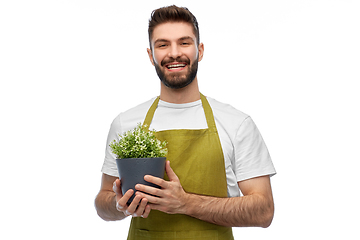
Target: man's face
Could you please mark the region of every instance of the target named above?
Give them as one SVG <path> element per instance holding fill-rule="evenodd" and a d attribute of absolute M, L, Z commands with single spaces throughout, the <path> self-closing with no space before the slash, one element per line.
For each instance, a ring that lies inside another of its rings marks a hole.
<path fill-rule="evenodd" d="M 202 43 L 198 47 L 196 43 L 196 38 L 192 28 L 191 24 L 183 22 L 170 22 L 158 25 L 154 30 L 152 35 L 151 44 L 152 50 L 148 49 L 148 53 L 151 61 L 154 66 L 159 77 L 163 84 L 168 87 L 174 89 L 179 89 L 187 86 L 196 78 L 198 63 L 202 58 L 204 48 Z"/>

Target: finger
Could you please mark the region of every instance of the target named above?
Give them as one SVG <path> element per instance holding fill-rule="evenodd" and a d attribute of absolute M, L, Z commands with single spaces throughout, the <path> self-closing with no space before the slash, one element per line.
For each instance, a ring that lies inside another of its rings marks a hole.
<path fill-rule="evenodd" d="M 162 197 L 162 193 L 161 189 L 152 187 L 151 186 L 147 186 L 142 184 L 137 184 L 135 187 L 136 190 L 141 191 L 136 193 L 137 194 L 141 194 L 142 191 L 144 193 L 145 193 L 153 195 L 160 197 Z"/>
<path fill-rule="evenodd" d="M 120 186 L 121 186 L 121 181 L 118 179 L 116 179 L 113 184 L 113 191 L 117 194 L 122 194 Z"/>
<path fill-rule="evenodd" d="M 117 201 L 117 207 L 118 211 L 123 211 L 127 209 L 127 202 L 133 194 L 134 192 L 134 190 L 130 189 L 124 194 L 124 196 L 120 198 L 121 199 Z"/>
<path fill-rule="evenodd" d="M 158 210 L 158 211 L 162 210 L 161 206 L 162 205 L 149 203 L 147 207 L 150 207 L 151 210 Z"/>
<path fill-rule="evenodd" d="M 151 210 L 151 208 L 148 204 L 145 208 L 145 210 L 143 214 L 140 216 L 143 218 L 147 218 L 148 217 Z"/>
<path fill-rule="evenodd" d="M 173 170 L 170 165 L 170 161 L 166 161 L 166 164 L 165 169 L 170 181 L 179 181 L 178 177 L 177 176 Z"/>
<path fill-rule="evenodd" d="M 148 203 L 160 204 L 161 202 L 161 198 L 155 196 L 149 195 L 145 193 L 139 192 L 139 190 L 136 194 L 142 198 L 144 199 L 144 198 L 148 200 Z"/>
<path fill-rule="evenodd" d="M 138 206 L 141 200 L 141 197 L 138 195 L 136 195 L 132 201 L 130 205 L 127 209 L 128 212 L 126 213 L 133 214 L 135 213 Z M 141 215 L 140 213 L 139 215 Z"/>
<path fill-rule="evenodd" d="M 122 212 L 126 211 L 127 207 L 127 205 L 123 206 L 118 203 L 120 202 L 116 202 L 116 209 L 121 212 Z"/>
<path fill-rule="evenodd" d="M 149 201 L 145 198 L 141 199 L 141 201 L 137 209 L 135 210 L 137 211 L 133 214 L 133 218 L 134 217 L 142 216 L 143 215 L 148 202 Z"/>
<path fill-rule="evenodd" d="M 149 175 L 145 175 L 144 178 L 144 180 L 150 183 L 152 183 L 159 186 L 163 188 L 166 188 L 167 187 L 167 183 L 164 179 L 156 177 Z"/>

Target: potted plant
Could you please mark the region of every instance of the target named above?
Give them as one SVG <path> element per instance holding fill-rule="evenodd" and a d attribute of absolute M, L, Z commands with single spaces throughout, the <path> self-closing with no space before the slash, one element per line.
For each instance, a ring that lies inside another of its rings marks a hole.
<path fill-rule="evenodd" d="M 129 189 L 133 189 L 136 193 L 135 186 L 137 184 L 142 184 L 159 188 L 159 186 L 145 181 L 144 178 L 145 175 L 151 175 L 156 177 L 163 178 L 164 176 L 166 156 L 167 154 L 166 141 L 162 142 L 155 137 L 155 130 L 148 130 L 146 125 L 142 126 L 140 122 L 137 127 L 119 136 L 120 137 L 119 141 L 114 140 L 110 144 L 112 151 L 117 157 L 116 161 L 121 182 L 122 193 L 125 194 Z M 129 205 L 132 201 L 135 195 L 135 193 L 129 200 L 127 204 Z"/>

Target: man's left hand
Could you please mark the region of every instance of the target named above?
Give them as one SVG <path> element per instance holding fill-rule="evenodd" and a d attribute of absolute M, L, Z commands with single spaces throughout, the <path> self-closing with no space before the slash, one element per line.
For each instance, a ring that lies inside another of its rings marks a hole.
<path fill-rule="evenodd" d="M 166 213 L 173 214 L 179 213 L 184 214 L 185 212 L 185 206 L 187 198 L 187 194 L 182 187 L 178 177 L 177 176 L 170 166 L 170 162 L 167 160 L 165 168 L 167 174 L 169 178 L 169 182 L 164 180 L 153 176 L 147 175 L 144 178 L 145 181 L 155 184 L 161 187 L 161 189 L 156 188 L 139 184 L 136 185 L 135 188 L 137 190 L 136 195 L 138 195 L 142 198 L 146 198 L 151 209 L 158 210 Z M 150 196 L 154 194 L 156 196 Z"/>

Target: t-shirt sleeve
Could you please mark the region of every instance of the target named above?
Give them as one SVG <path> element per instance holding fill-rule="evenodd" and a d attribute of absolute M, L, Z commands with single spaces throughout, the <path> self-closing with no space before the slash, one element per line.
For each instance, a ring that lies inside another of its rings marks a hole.
<path fill-rule="evenodd" d="M 119 139 L 119 134 L 121 134 L 120 117 L 121 116 L 119 116 L 115 118 L 110 127 L 106 144 L 105 155 L 104 163 L 103 164 L 102 169 L 102 173 L 112 176 L 116 177 L 120 177 L 119 176 L 116 163 L 116 155 L 112 153 L 112 151 L 109 145 L 114 140 L 118 141 Z"/>
<path fill-rule="evenodd" d="M 237 181 L 241 181 L 256 177 L 268 175 L 272 176 L 276 174 L 276 172 L 269 153 L 264 141 L 258 129 L 253 121 L 251 117 L 247 117 L 240 126 L 237 132 L 234 145 L 235 151 L 235 173 Z"/>

